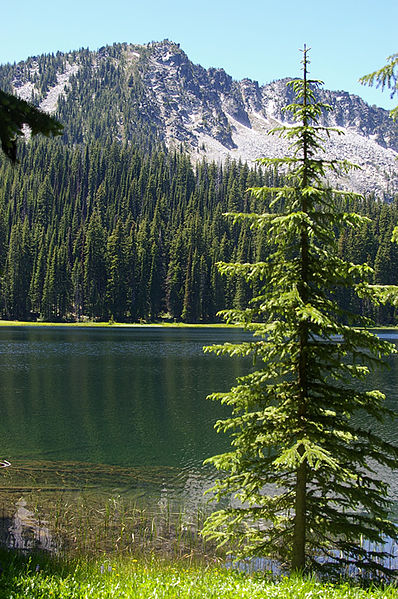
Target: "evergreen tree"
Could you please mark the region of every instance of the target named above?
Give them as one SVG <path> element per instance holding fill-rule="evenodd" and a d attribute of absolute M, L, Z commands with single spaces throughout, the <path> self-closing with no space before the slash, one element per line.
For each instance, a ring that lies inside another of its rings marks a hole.
<path fill-rule="evenodd" d="M 169 314 L 175 319 L 179 319 L 181 316 L 183 308 L 183 297 L 186 261 L 182 234 L 179 229 L 171 242 L 170 259 L 166 281 L 166 304 Z"/>
<path fill-rule="evenodd" d="M 102 224 L 99 212 L 95 211 L 90 219 L 87 230 L 87 237 L 85 247 L 84 276 L 84 287 L 85 309 L 90 317 L 96 317 L 103 318 L 105 315 L 105 297 L 107 280 L 105 246 L 105 233 Z"/>
<path fill-rule="evenodd" d="M 199 272 L 199 287 L 198 291 L 199 295 L 199 320 L 202 322 L 207 322 L 211 319 L 212 311 L 212 299 L 210 289 L 210 281 L 208 265 L 205 257 L 203 255 L 200 257 Z"/>
<path fill-rule="evenodd" d="M 83 305 L 83 279 L 82 264 L 77 258 L 73 265 L 71 276 L 72 292 L 72 303 L 75 317 L 78 322 L 81 318 Z"/>
<path fill-rule="evenodd" d="M 164 294 L 163 285 L 164 278 L 163 271 L 163 266 L 164 262 L 163 255 L 163 241 L 162 226 L 159 209 L 157 205 L 151 226 L 150 237 L 150 258 L 149 256 L 150 265 L 148 285 L 149 299 L 149 310 L 151 319 L 154 320 L 160 314 L 162 307 Z"/>
<path fill-rule="evenodd" d="M 232 407 L 232 417 L 217 423 L 216 430 L 233 433 L 231 452 L 209 459 L 215 466 L 227 474 L 215 486 L 217 497 L 234 495 L 239 501 L 214 513 L 206 522 L 204 533 L 222 542 L 233 541 L 233 555 L 257 554 L 277 558 L 294 571 L 320 567 L 323 556 L 329 558 L 324 567 L 342 564 L 354 564 L 364 570 L 388 571 L 388 567 L 377 560 L 387 554 L 361 543 L 361 535 L 377 544 L 386 536 L 398 539 L 397 529 L 388 519 L 387 485 L 377 475 L 376 464 L 397 468 L 398 449 L 371 430 L 364 430 L 353 417 L 360 410 L 378 419 L 390 412 L 383 406 L 384 397 L 379 391 L 363 390 L 363 384 L 353 387 L 353 379 L 363 381 L 371 368 L 380 364 L 384 355 L 390 353 L 391 346 L 368 331 L 341 323 L 351 315 L 344 313 L 335 300 L 335 288 L 352 288 L 361 295 L 377 300 L 377 292 L 366 281 L 370 268 L 344 261 L 338 254 L 336 234 L 343 226 L 357 227 L 364 221 L 359 215 L 338 210 L 339 198 L 354 198 L 352 194 L 332 190 L 322 184 L 329 169 L 348 171 L 350 163 L 322 160 L 322 133 L 330 135 L 332 131 L 317 124 L 325 106 L 316 101 L 315 90 L 321 82 L 307 79 L 307 52 L 304 48 L 304 78 L 289 82 L 295 93 L 295 100 L 287 108 L 293 115 L 296 125 L 278 128 L 273 132 L 292 140 L 290 157 L 260 160 L 267 167 L 284 167 L 287 171 L 287 184 L 280 187 L 264 187 L 251 190 L 257 200 L 266 202 L 270 193 L 274 196 L 271 213 L 234 213 L 233 222 L 248 221 L 254 229 L 265 229 L 273 251 L 264 261 L 251 264 L 223 263 L 218 267 L 227 276 L 244 276 L 249 283 L 261 282 L 260 293 L 244 310 L 227 310 L 223 315 L 227 321 L 243 325 L 255 334 L 254 341 L 206 348 L 218 354 L 251 356 L 260 368 L 239 379 L 231 391 L 210 396 Z"/>
<path fill-rule="evenodd" d="M 119 221 L 108 240 L 107 249 L 108 275 L 106 296 L 109 313 L 116 321 L 122 321 L 126 318 L 127 308 L 127 285 L 128 281 L 126 247 L 126 242 L 122 225 Z"/>
<path fill-rule="evenodd" d="M 50 256 L 43 287 L 43 292 L 41 304 L 41 315 L 44 320 L 51 322 L 57 319 L 56 300 L 56 294 L 57 290 L 56 288 L 57 248 L 54 248 Z"/>
<path fill-rule="evenodd" d="M 185 322 L 191 323 L 195 322 L 195 318 L 193 300 L 193 274 L 192 270 L 193 262 L 193 252 L 192 245 L 189 249 L 188 260 L 185 279 L 184 291 L 183 308 L 181 316 L 182 321 Z"/>
<path fill-rule="evenodd" d="M 138 318 L 147 318 L 149 315 L 149 288 L 148 284 L 151 264 L 150 263 L 150 250 L 149 227 L 147 219 L 144 219 L 141 223 L 137 235 L 137 291 L 135 301 L 135 312 Z"/>
<path fill-rule="evenodd" d="M 12 318 L 23 320 L 29 317 L 30 308 L 29 293 L 30 282 L 32 274 L 32 252 L 30 231 L 27 219 L 24 220 L 23 226 L 20 220 L 12 227 L 8 252 L 6 261 L 3 294 L 4 292 L 6 314 L 8 318 Z"/>
<path fill-rule="evenodd" d="M 34 106 L 23 100 L 1 90 L 0 91 L 0 140 L 2 149 L 6 155 L 12 162 L 16 162 L 17 138 L 23 135 L 23 125 L 28 125 L 31 129 L 33 135 L 40 133 L 47 136 L 61 135 L 63 127 L 54 119 Z"/>
<path fill-rule="evenodd" d="M 43 182 L 40 186 L 38 192 L 36 204 L 36 208 L 35 223 L 42 225 L 44 227 L 46 227 L 50 219 L 51 215 L 51 211 L 54 201 L 54 196 L 48 176 L 46 176 Z"/>
<path fill-rule="evenodd" d="M 47 250 L 48 250 L 45 236 L 44 236 L 42 227 L 37 227 L 35 238 L 36 244 L 36 255 L 33 268 L 32 279 L 31 279 L 29 295 L 33 312 L 40 313 L 41 311 L 41 303 L 46 272 L 47 262 Z"/>
<path fill-rule="evenodd" d="M 56 271 L 55 275 L 56 287 L 55 301 L 56 309 L 55 313 L 57 321 L 63 319 L 61 318 L 69 317 L 72 304 L 72 283 L 70 269 L 68 259 L 68 254 L 66 244 L 62 244 L 57 250 Z"/>
<path fill-rule="evenodd" d="M 398 94 L 398 75 L 397 71 L 398 67 L 398 53 L 395 53 L 387 58 L 387 64 L 373 73 L 364 76 L 359 80 L 362 84 L 371 86 L 375 84 L 383 89 L 386 87 L 391 90 L 391 96 Z M 391 117 L 396 121 L 398 117 L 398 106 L 393 109 L 390 112 Z"/>

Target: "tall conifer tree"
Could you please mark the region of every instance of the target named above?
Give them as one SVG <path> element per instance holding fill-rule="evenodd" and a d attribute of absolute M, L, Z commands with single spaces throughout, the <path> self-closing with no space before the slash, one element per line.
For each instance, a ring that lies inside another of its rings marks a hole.
<path fill-rule="evenodd" d="M 364 391 L 362 380 L 393 348 L 366 329 L 350 326 L 350 315 L 342 310 L 335 299 L 337 288 L 353 289 L 359 296 L 377 299 L 376 290 L 366 282 L 371 269 L 366 265 L 353 264 L 339 258 L 336 234 L 342 227 L 358 227 L 365 220 L 357 214 L 338 211 L 339 197 L 352 198 L 354 194 L 330 189 L 324 183 L 328 171 L 346 171 L 354 167 L 347 162 L 322 159 L 322 137 L 333 132 L 319 124 L 322 111 L 330 109 L 316 100 L 316 89 L 322 82 L 307 79 L 307 51 L 304 47 L 303 78 L 289 82 L 295 93 L 295 101 L 285 109 L 293 113 L 295 125 L 281 127 L 271 132 L 292 141 L 290 157 L 260 160 L 265 167 L 283 168 L 287 176 L 287 184 L 282 187 L 252 188 L 252 194 L 267 207 L 270 193 L 273 197 L 269 213 L 231 214 L 234 222 L 249 221 L 253 229 L 265 229 L 272 252 L 264 261 L 255 263 L 219 263 L 220 272 L 229 277 L 243 277 L 254 287 L 260 282 L 260 291 L 246 309 L 222 312 L 227 322 L 243 325 L 255 335 L 253 341 L 205 348 L 220 355 L 251 356 L 260 368 L 239 379 L 231 391 L 210 396 L 232 407 L 232 417 L 217 423 L 217 431 L 233 433 L 231 451 L 208 460 L 227 474 L 215 484 L 217 498 L 234 496 L 240 501 L 216 512 L 207 521 L 203 533 L 222 542 L 232 541 L 235 555 L 262 555 L 277 558 L 293 570 L 322 567 L 320 557 L 328 557 L 328 566 L 351 563 L 363 569 L 382 570 L 387 566 L 377 563 L 384 551 L 371 550 L 360 542 L 362 536 L 373 542 L 380 542 L 387 536 L 397 539 L 397 529 L 388 519 L 387 485 L 378 477 L 378 467 L 397 467 L 398 449 L 371 430 L 364 429 L 354 416 L 359 409 L 380 420 L 388 411 L 383 405 L 384 395 L 378 391 Z"/>

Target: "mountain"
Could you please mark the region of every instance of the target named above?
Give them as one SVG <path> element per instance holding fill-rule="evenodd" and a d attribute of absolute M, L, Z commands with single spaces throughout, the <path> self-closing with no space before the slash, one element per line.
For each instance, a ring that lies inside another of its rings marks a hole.
<path fill-rule="evenodd" d="M 254 262 L 264 260 L 273 249 L 263 230 L 252 231 L 248 222 L 234 223 L 222 214 L 233 211 L 255 212 L 269 209 L 269 198 L 258 199 L 245 192 L 249 187 L 276 186 L 281 178 L 272 170 L 263 170 L 249 160 L 262 154 L 281 155 L 285 150 L 279 138 L 267 136 L 269 128 L 287 121 L 282 109 L 292 98 L 283 80 L 262 87 L 251 81 L 234 82 L 224 71 L 194 66 L 176 44 L 165 42 L 143 46 L 120 44 L 93 52 L 87 50 L 32 58 L 19 64 L 0 66 L 0 87 L 17 93 L 57 116 L 66 125 L 63 138 L 48 139 L 38 136 L 19 146 L 17 166 L 0 155 L 0 318 L 50 321 L 98 320 L 127 322 L 152 321 L 162 318 L 188 322 L 216 322 L 218 312 L 228 307 L 244 308 L 254 293 L 243 278 L 224 282 L 216 266 L 220 262 Z M 366 106 L 361 100 L 344 93 L 322 92 L 324 100 L 334 103 L 337 110 L 327 115 L 328 123 L 345 128 L 347 135 L 338 137 L 328 151 L 338 150 L 343 158 L 361 158 L 368 165 L 359 178 L 345 182 L 390 200 L 394 178 L 383 178 L 383 171 L 396 169 L 397 137 L 385 111 Z M 357 211 L 369 217 L 358 230 L 346 227 L 336 239 L 340 255 L 355 263 L 367 263 L 374 268 L 373 283 L 395 284 L 398 246 L 390 241 L 398 219 L 398 200 L 379 202 L 370 194 L 364 199 L 337 200 L 342 210 Z M 369 302 L 355 303 L 348 292 L 340 297 L 342 307 L 373 318 L 382 325 L 396 323 L 395 308 L 384 306 L 373 309 Z M 201 160 L 204 154 L 215 161 Z M 193 160 L 179 148 L 188 150 Z"/>
<path fill-rule="evenodd" d="M 82 50 L 30 58 L 18 64 L 0 66 L 0 87 L 34 103 L 50 113 L 55 113 L 65 125 L 65 142 L 70 145 L 99 140 L 132 141 L 149 150 L 159 142 L 168 147 L 180 147 L 188 152 L 195 161 L 204 156 L 211 160 L 222 161 L 229 157 L 250 162 L 262 156 L 277 157 L 288 154 L 287 141 L 267 134 L 271 128 L 291 122 L 283 109 L 292 99 L 292 91 L 286 80 L 278 80 L 262 86 L 248 78 L 237 82 L 222 69 L 204 68 L 191 62 L 178 44 L 166 40 L 141 46 L 125 43 L 104 47 L 97 51 Z M 323 117 L 323 123 L 340 129 L 345 135 L 335 135 L 324 143 L 329 158 L 348 159 L 362 167 L 337 183 L 342 187 L 363 193 L 374 193 L 377 197 L 391 199 L 398 191 L 398 128 L 394 126 L 386 110 L 368 105 L 360 98 L 343 91 L 320 90 L 319 98 L 334 109 Z"/>

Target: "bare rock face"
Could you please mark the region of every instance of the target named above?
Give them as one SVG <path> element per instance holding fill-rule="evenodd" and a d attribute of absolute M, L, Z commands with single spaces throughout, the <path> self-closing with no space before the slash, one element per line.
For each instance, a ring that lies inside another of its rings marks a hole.
<path fill-rule="evenodd" d="M 67 142 L 79 143 L 105 135 L 121 141 L 136 141 L 150 134 L 170 148 L 182 148 L 189 152 L 195 161 L 205 156 L 210 160 L 223 161 L 228 157 L 250 162 L 262 157 L 280 157 L 290 153 L 287 142 L 274 135 L 269 135 L 270 130 L 283 124 L 292 124 L 291 115 L 282 109 L 293 100 L 293 92 L 286 80 L 278 80 L 263 86 L 249 79 L 235 81 L 222 69 L 206 69 L 191 62 L 178 44 L 166 41 L 144 45 L 117 44 L 92 52 L 86 50 L 53 56 L 35 57 L 17 65 L 0 67 L 0 86 L 11 90 L 51 112 L 57 111 L 64 123 L 80 114 L 85 124 L 78 136 L 71 127 Z M 344 135 L 335 134 L 325 142 L 326 157 L 350 160 L 362 168 L 332 183 L 359 193 L 372 193 L 379 198 L 390 199 L 398 192 L 398 130 L 384 109 L 369 106 L 360 98 L 343 91 L 331 91 L 320 89 L 318 93 L 321 101 L 331 106 L 332 110 L 324 114 L 322 124 L 338 128 Z"/>

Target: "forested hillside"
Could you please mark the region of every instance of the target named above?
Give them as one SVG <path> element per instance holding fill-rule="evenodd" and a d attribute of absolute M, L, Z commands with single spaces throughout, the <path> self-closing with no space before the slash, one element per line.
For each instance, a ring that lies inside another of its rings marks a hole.
<path fill-rule="evenodd" d="M 267 134 L 273 127 L 289 123 L 289 115 L 282 110 L 292 99 L 286 78 L 263 85 L 246 78 L 237 82 L 221 68 L 204 68 L 193 63 L 179 45 L 167 40 L 143 45 L 120 43 L 93 51 L 83 49 L 73 52 L 36 56 L 14 65 L 0 65 L 0 88 L 33 102 L 45 111 L 56 115 L 64 125 L 64 144 L 88 144 L 94 141 L 132 143 L 148 152 L 160 143 L 170 150 L 183 148 L 194 162 L 202 159 L 223 161 L 227 158 L 250 163 L 261 156 L 282 157 L 289 153 L 287 141 Z M 321 100 L 333 108 L 322 115 L 322 123 L 343 130 L 345 135 L 334 135 L 325 141 L 327 156 L 334 159 L 350 159 L 362 168 L 337 181 L 330 173 L 330 182 L 360 193 L 374 193 L 378 198 L 390 201 L 398 191 L 398 131 L 392 127 L 387 111 L 367 104 L 360 98 L 342 91 L 319 90 Z"/>
<path fill-rule="evenodd" d="M 262 260 L 270 250 L 261 232 L 252 232 L 247 225 L 232 225 L 223 212 L 261 210 L 246 191 L 251 186 L 278 184 L 251 162 L 230 157 L 248 150 L 269 150 L 272 155 L 285 155 L 279 139 L 266 133 L 284 118 L 282 108 L 289 100 L 285 82 L 279 81 L 261 87 L 247 79 L 235 83 L 222 69 L 206 69 L 192 64 L 179 46 L 167 40 L 142 46 L 115 44 L 95 52 L 87 50 L 34 57 L 16 65 L 0 65 L 0 86 L 54 114 L 65 125 L 63 139 L 20 142 L 19 164 L 13 168 L 5 158 L 0 161 L 0 254 L 1 270 L 0 309 L 2 318 L 56 321 L 86 319 L 126 321 L 153 320 L 163 317 L 190 322 L 216 322 L 216 312 L 226 307 L 246 305 L 251 293 L 244 281 L 221 281 L 216 262 Z M 360 233 L 344 232 L 338 241 L 340 252 L 355 262 L 367 262 L 375 268 L 375 283 L 398 283 L 398 250 L 390 241 L 392 229 L 398 223 L 398 204 L 392 201 L 397 180 L 394 168 L 398 136 L 385 111 L 366 105 L 361 99 L 342 92 L 323 92 L 322 98 L 334 106 L 326 123 L 345 128 L 347 136 L 337 136 L 345 159 L 356 152 L 363 163 L 365 179 L 347 180 L 345 184 L 365 185 L 369 194 L 365 202 L 349 208 L 369 215 L 373 220 Z M 351 305 L 358 312 L 368 313 L 380 323 L 394 323 L 394 309 L 382 307 L 375 314 L 366 303 Z M 341 297 L 341 302 L 350 307 L 351 297 Z M 215 151 L 219 152 L 215 163 L 210 160 Z"/>
<path fill-rule="evenodd" d="M 259 208 L 245 191 L 248 187 L 277 183 L 256 168 L 251 169 L 245 164 L 228 161 L 223 166 L 203 161 L 194 168 L 187 155 L 158 146 L 150 154 L 142 147 L 107 140 L 69 146 L 59 140 L 33 140 L 21 146 L 20 164 L 14 168 L 3 158 L 0 167 L 0 255 L 3 274 L 0 299 L 2 318 L 22 319 L 39 318 L 51 321 L 74 320 L 84 318 L 123 321 L 155 320 L 161 316 L 188 322 L 215 322 L 217 311 L 227 306 L 244 307 L 251 293 L 243 281 L 228 282 L 221 279 L 216 267 L 217 260 L 259 261 L 270 251 L 261 232 L 252 233 L 246 225 L 233 225 L 222 214 L 228 210 L 253 211 Z M 396 284 L 398 277 L 398 249 L 390 242 L 392 229 L 398 221 L 398 203 L 383 203 L 370 198 L 352 208 L 370 216 L 372 220 L 359 234 L 346 230 L 338 240 L 340 253 L 356 262 L 367 262 L 375 268 L 375 282 Z M 366 304 L 351 306 L 356 310 L 374 316 L 379 323 L 394 323 L 394 309 L 384 307 L 374 314 Z M 351 298 L 345 296 L 341 301 L 348 306 Z"/>

